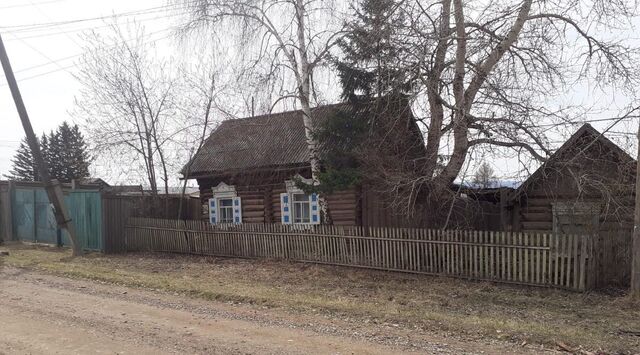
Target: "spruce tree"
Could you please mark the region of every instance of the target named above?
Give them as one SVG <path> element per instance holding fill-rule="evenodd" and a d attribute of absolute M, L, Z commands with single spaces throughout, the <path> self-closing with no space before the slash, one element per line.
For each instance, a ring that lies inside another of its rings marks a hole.
<path fill-rule="evenodd" d="M 34 159 L 26 138 L 23 138 L 17 151 L 11 161 L 12 163 L 12 168 L 7 176 L 5 175 L 8 179 L 18 181 L 39 181 L 39 176 Z"/>
<path fill-rule="evenodd" d="M 89 171 L 90 159 L 85 141 L 77 125 L 70 126 L 67 122 L 63 122 L 56 131 L 50 131 L 48 135 L 43 133 L 39 141 L 43 157 L 48 166 L 51 177 L 65 183 L 89 177 Z M 26 139 L 23 139 L 18 150 L 12 160 L 12 170 L 5 176 L 11 180 L 22 181 L 39 181 L 40 179 L 35 163 Z"/>
<path fill-rule="evenodd" d="M 85 141 L 77 125 L 70 126 L 67 122 L 63 122 L 58 128 L 56 132 L 51 135 L 49 140 L 52 177 L 53 176 L 61 182 L 69 182 L 74 179 L 77 180 L 89 177 L 89 171 L 90 159 Z"/>
<path fill-rule="evenodd" d="M 336 63 L 343 91 L 343 97 L 348 100 L 353 101 L 359 96 L 365 99 L 398 93 L 406 92 L 410 88 L 407 79 L 407 70 L 398 66 L 402 53 L 398 44 L 399 32 L 403 27 L 404 17 L 397 11 L 398 5 L 398 0 L 363 0 L 355 10 L 355 20 L 347 24 L 347 33 L 339 45 L 343 55 Z"/>
<path fill-rule="evenodd" d="M 59 132 L 59 128 L 58 130 L 50 132 L 48 136 L 48 143 L 47 160 L 49 167 L 50 174 L 52 179 L 56 179 L 61 182 L 68 182 L 63 177 L 64 164 L 64 160 L 62 157 L 62 146 Z"/>
<path fill-rule="evenodd" d="M 342 97 L 350 103 L 349 109 L 341 111 L 319 124 L 314 133 L 319 144 L 324 147 L 321 158 L 323 162 L 324 169 L 319 177 L 320 183 L 316 190 L 327 192 L 348 188 L 357 185 L 362 178 L 362 146 L 375 141 L 371 136 L 384 129 L 382 120 L 377 120 L 378 116 L 388 114 L 390 107 L 396 107 L 410 87 L 407 83 L 407 71 L 398 67 L 400 52 L 397 45 L 398 32 L 403 26 L 403 18 L 397 11 L 397 0 L 362 0 L 355 10 L 355 21 L 348 23 L 346 36 L 338 43 L 343 55 L 335 61 L 342 88 Z"/>

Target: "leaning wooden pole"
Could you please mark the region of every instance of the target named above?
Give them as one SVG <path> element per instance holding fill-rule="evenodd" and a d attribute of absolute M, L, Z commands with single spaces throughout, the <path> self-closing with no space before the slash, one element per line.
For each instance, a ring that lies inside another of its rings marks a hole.
<path fill-rule="evenodd" d="M 631 282 L 630 292 L 632 296 L 640 298 L 640 192 L 638 188 L 640 185 L 640 124 L 639 122 L 638 133 L 638 147 L 636 173 L 636 183 L 634 188 L 635 194 L 635 202 L 634 225 L 632 247 L 631 251 L 632 255 Z"/>
<path fill-rule="evenodd" d="M 47 164 L 43 157 L 36 137 L 20 92 L 1 36 L 0 37 L 0 60 L 21 121 L 33 156 L 41 179 L 44 184 L 50 202 L 53 204 L 56 221 L 59 228 L 66 229 L 72 242 L 73 256 L 78 256 L 82 254 L 82 248 L 78 241 L 74 226 L 64 203 L 64 199 L 60 183 L 56 180 L 52 180 L 49 173 Z"/>

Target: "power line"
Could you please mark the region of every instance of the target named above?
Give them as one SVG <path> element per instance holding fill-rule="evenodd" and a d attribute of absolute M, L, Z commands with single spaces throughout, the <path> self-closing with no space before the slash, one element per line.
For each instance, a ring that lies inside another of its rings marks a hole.
<path fill-rule="evenodd" d="M 112 26 L 112 24 L 103 24 L 105 25 L 94 26 L 90 26 L 73 29 L 62 31 L 54 32 L 48 31 L 44 33 L 37 34 L 25 36 L 14 36 L 14 38 L 4 42 L 8 42 L 15 41 L 21 39 L 23 40 L 28 39 L 40 38 L 56 36 L 61 35 L 65 35 L 73 33 L 86 31 L 104 28 Z M 162 16 L 157 16 L 149 18 L 135 19 L 136 23 L 143 23 L 151 21 L 181 16 L 188 14 L 186 11 L 182 13 L 178 13 Z M 9 31 L 5 33 L 16 33 Z M 60 28 L 60 26 L 57 27 Z"/>
<path fill-rule="evenodd" d="M 78 66 L 75 62 L 74 64 L 67 66 L 61 66 L 57 69 L 45 72 L 30 76 L 18 79 L 20 82 L 33 79 L 62 71 L 66 71 L 75 78 L 77 79 L 74 73 L 68 72 L 68 70 Z M 167 38 L 171 35 L 167 35 L 150 41 L 147 43 L 153 43 Z M 116 44 L 106 48 L 113 48 L 127 41 L 131 41 L 137 38 L 133 38 Z M 158 31 L 150 35 L 150 36 L 154 34 L 160 33 L 169 30 L 164 28 L 164 30 Z M 23 72 L 31 68 L 26 68 L 19 72 Z M 82 55 L 82 53 L 71 57 L 77 57 Z M 41 64 L 32 68 L 45 66 Z M 0 87 L 8 86 L 6 84 L 2 84 Z M 48 63 L 44 64 L 51 64 L 55 62 L 55 61 Z"/>
<path fill-rule="evenodd" d="M 40 64 L 25 68 L 15 71 L 15 73 L 20 73 L 28 71 L 49 65 L 59 63 L 64 61 L 82 56 L 85 53 L 78 53 L 73 55 L 53 60 L 54 59 L 49 59 L 49 61 L 45 63 Z M 165 32 L 170 30 L 170 28 L 166 28 L 161 30 L 155 31 L 144 36 L 146 37 L 150 37 L 160 33 Z M 126 42 L 132 41 L 138 38 L 131 38 L 104 48 L 114 48 Z M 169 37 L 168 35 L 151 41 L 149 43 L 154 43 L 158 41 Z"/>
<path fill-rule="evenodd" d="M 19 5 L 12 5 L 1 7 L 0 6 L 0 10 L 18 8 L 29 7 L 32 5 L 30 4 L 21 4 Z M 46 0 L 48 1 L 44 1 L 33 4 L 36 5 L 44 5 L 48 4 L 62 2 L 67 0 Z"/>
<path fill-rule="evenodd" d="M 24 25 L 20 25 L 0 26 L 0 28 L 6 32 L 15 33 L 27 32 L 43 30 L 48 28 L 80 23 L 110 19 L 122 17 L 139 15 L 156 13 L 171 9 L 177 9 L 179 5 L 167 5 L 119 13 L 111 14 L 113 15 L 84 18 L 69 20 L 39 23 Z"/>

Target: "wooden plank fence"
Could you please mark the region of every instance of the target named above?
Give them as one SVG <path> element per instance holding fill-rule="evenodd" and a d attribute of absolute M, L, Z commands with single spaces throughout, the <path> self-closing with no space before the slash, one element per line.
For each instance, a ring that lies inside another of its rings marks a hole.
<path fill-rule="evenodd" d="M 295 261 L 403 272 L 445 276 L 538 286 L 554 287 L 582 291 L 592 287 L 593 253 L 593 238 L 589 236 L 451 230 L 451 231 L 421 229 L 328 226 L 298 226 L 271 224 L 252 224 L 213 226 L 203 221 L 190 221 L 131 218 L 126 228 L 125 248 L 129 251 L 150 251 L 247 258 L 275 258 Z"/>

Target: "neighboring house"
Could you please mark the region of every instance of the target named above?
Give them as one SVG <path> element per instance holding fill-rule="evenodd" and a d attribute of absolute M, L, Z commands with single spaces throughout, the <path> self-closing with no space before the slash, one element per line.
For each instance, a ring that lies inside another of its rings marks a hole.
<path fill-rule="evenodd" d="M 258 223 L 317 224 L 321 222 L 318 197 L 314 194 L 307 194 L 295 185 L 298 178 L 310 184 L 311 170 L 301 111 L 290 111 L 261 116 L 224 121 L 210 136 L 188 166 L 188 179 L 197 179 L 203 206 L 208 206 L 208 217 L 211 223 Z M 329 194 L 326 199 L 332 221 L 336 225 L 379 225 L 388 222 L 378 220 L 377 216 L 389 215 L 388 207 L 379 199 L 375 199 L 376 192 L 364 185 Z M 389 123 L 392 144 L 401 144 L 403 148 L 389 146 L 389 155 L 401 152 L 416 151 L 415 160 L 424 157 L 423 144 L 409 105 L 405 102 L 383 116 Z M 347 104 L 337 104 L 318 107 L 311 110 L 315 125 L 339 113 L 350 114 L 351 106 Z M 410 140 L 417 149 L 404 149 Z M 395 139 L 397 134 L 403 139 Z"/>
<path fill-rule="evenodd" d="M 571 137 L 536 171 L 516 190 L 513 199 L 513 230 L 527 232 L 590 233 L 613 231 L 632 227 L 633 223 L 635 174 L 636 161 L 618 146 L 588 124 L 585 124 Z"/>

